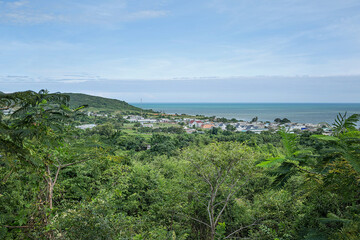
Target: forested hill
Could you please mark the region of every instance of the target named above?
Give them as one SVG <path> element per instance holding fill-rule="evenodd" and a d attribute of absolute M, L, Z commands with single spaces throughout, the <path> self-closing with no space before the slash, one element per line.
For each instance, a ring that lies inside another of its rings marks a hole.
<path fill-rule="evenodd" d="M 169 121 L 157 122 L 146 126 L 124 119 L 124 114 L 74 114 L 61 106 L 66 100 L 61 94 L 50 94 L 43 90 L 38 93 L 31 91 L 11 93 L 6 95 L 0 94 L 0 108 L 16 108 L 17 112 L 8 116 L 0 112 L 0 239 L 79 240 L 114 239 L 160 240 L 165 239 L 188 240 L 244 239 L 273 240 L 360 240 L 360 132 L 356 126 L 360 115 L 338 114 L 330 135 L 322 135 L 323 130 L 290 132 L 285 128 L 257 133 L 237 131 L 233 128 L 216 128 L 189 133 L 183 127 L 191 122 L 168 116 Z M 133 107 L 124 102 L 80 94 L 71 94 L 76 104 L 86 103 L 103 109 Z M 122 112 L 137 112 L 130 109 Z"/>
<path fill-rule="evenodd" d="M 88 105 L 90 110 L 116 111 L 141 111 L 141 109 L 137 107 L 131 105 L 124 101 L 96 96 L 78 93 L 63 93 L 70 96 L 70 106 L 73 107 L 77 107 L 81 105 Z"/>

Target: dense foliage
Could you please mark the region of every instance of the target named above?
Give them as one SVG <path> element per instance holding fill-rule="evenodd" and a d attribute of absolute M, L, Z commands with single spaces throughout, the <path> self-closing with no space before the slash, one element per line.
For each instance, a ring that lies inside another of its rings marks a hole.
<path fill-rule="evenodd" d="M 84 94 L 78 93 L 66 93 L 66 95 L 70 96 L 70 98 L 69 105 L 72 107 L 76 107 L 80 105 L 84 105 L 86 104 L 90 106 L 90 110 L 94 110 L 94 109 L 102 111 L 118 111 L 127 112 L 125 111 L 133 112 L 137 112 L 141 111 L 141 109 L 131 105 L 124 101 L 113 99 L 106 98 Z"/>
<path fill-rule="evenodd" d="M 295 134 L 289 133 L 284 129 L 277 132 L 245 133 L 216 129 L 209 130 L 202 134 L 188 134 L 177 127 L 166 127 L 155 130 L 127 124 L 121 115 L 114 118 L 91 118 L 78 114 L 79 108 L 71 109 L 68 95 L 29 91 L 0 95 L 0 109 L 12 108 L 16 110 L 11 116 L 0 113 L 0 239 L 216 239 L 262 239 L 266 240 L 315 239 L 360 239 L 360 134 L 355 125 L 360 116 L 339 115 L 335 123 L 333 137 L 306 132 Z M 82 130 L 74 127 L 92 121 L 98 124 L 94 129 Z M 92 105 L 91 101 L 81 103 Z"/>

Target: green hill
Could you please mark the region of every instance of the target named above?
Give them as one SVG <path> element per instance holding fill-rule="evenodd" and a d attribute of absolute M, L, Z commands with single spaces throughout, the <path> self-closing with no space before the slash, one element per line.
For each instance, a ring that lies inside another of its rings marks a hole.
<path fill-rule="evenodd" d="M 77 93 L 63 93 L 70 96 L 70 107 L 77 107 L 83 105 L 88 105 L 88 110 L 93 111 L 104 111 L 125 112 L 136 112 L 141 111 L 142 109 L 131 105 L 124 101 L 119 100 L 89 95 L 85 94 Z M 148 112 L 148 110 L 143 110 L 144 111 Z"/>

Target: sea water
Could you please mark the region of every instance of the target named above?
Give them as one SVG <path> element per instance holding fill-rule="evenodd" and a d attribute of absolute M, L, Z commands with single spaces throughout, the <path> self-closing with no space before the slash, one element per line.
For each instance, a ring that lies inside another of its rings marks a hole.
<path fill-rule="evenodd" d="M 274 121 L 275 118 L 288 118 L 291 122 L 308 123 L 316 123 L 325 122 L 332 124 L 338 113 L 344 114 L 346 111 L 348 116 L 355 113 L 360 114 L 360 103 L 133 103 L 132 105 L 145 109 L 149 109 L 170 114 L 184 114 L 212 116 L 230 118 L 234 118 L 241 120 L 248 121 L 257 116 L 260 121 Z"/>

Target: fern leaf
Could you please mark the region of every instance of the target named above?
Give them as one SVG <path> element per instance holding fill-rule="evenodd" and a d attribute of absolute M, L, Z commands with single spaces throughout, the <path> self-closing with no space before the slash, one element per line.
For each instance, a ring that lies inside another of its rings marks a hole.
<path fill-rule="evenodd" d="M 267 168 L 272 167 L 278 163 L 281 163 L 285 161 L 285 158 L 270 158 L 256 165 L 256 166 L 260 167 L 264 167 Z"/>
<path fill-rule="evenodd" d="M 332 136 L 322 135 L 312 135 L 311 138 L 317 139 L 319 140 L 331 142 L 331 141 L 334 142 L 339 141 L 340 139 L 336 137 Z"/>

